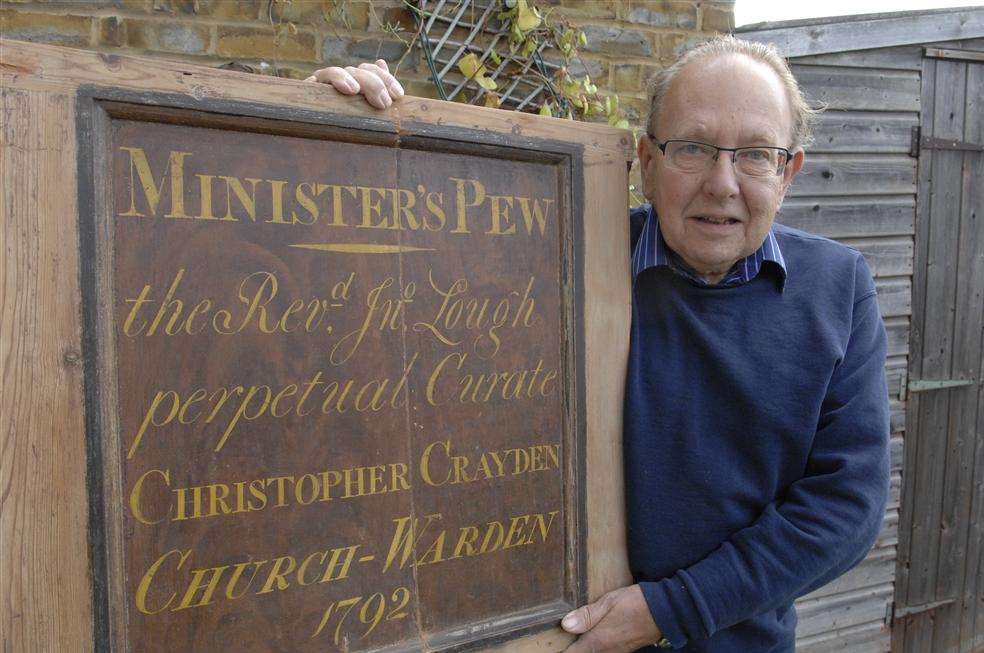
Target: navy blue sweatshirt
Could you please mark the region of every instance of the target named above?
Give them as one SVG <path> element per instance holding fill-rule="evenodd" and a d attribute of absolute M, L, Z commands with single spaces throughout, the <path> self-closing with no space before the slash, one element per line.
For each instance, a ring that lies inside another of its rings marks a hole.
<path fill-rule="evenodd" d="M 673 646 L 687 651 L 759 653 L 793 651 L 796 619 L 792 601 L 844 573 L 864 557 L 879 533 L 888 492 L 889 408 L 884 370 L 886 339 L 870 272 L 859 252 L 824 238 L 777 225 L 773 226 L 788 272 L 783 286 L 776 269 L 769 265 L 747 283 L 729 287 L 702 286 L 665 266 L 643 270 L 633 283 L 633 317 L 624 414 L 625 475 L 630 566 L 657 624 Z M 632 216 L 633 240 L 638 237 L 646 211 L 635 211 Z"/>

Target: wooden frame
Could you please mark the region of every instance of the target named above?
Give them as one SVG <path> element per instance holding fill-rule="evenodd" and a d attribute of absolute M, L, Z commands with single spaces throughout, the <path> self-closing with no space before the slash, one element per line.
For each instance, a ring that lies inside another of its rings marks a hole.
<path fill-rule="evenodd" d="M 5 232 L 25 234 L 9 241 L 4 267 L 17 304 L 29 303 L 49 319 L 41 324 L 35 312 L 3 315 L 4 349 L 63 352 L 63 366 L 77 370 L 72 381 L 50 366 L 27 369 L 27 360 L 15 357 L 5 360 L 4 414 L 47 416 L 57 423 L 38 429 L 37 418 L 17 417 L 3 438 L 12 452 L 35 451 L 43 462 L 28 463 L 33 475 L 17 476 L 22 458 L 3 458 L 4 477 L 12 476 L 9 504 L 31 513 L 49 505 L 52 519 L 26 526 L 5 509 L 1 533 L 9 611 L 2 613 L 2 626 L 14 648 L 86 648 L 126 650 L 110 631 L 109 588 L 114 548 L 110 546 L 108 567 L 100 525 L 113 522 L 99 498 L 108 479 L 100 476 L 102 454 L 97 437 L 109 422 L 105 408 L 116 400 L 100 394 L 105 354 L 97 288 L 106 283 L 104 266 L 88 263 L 103 260 L 97 232 L 86 228 L 86 216 L 104 214 L 92 175 L 106 121 L 114 116 L 228 126 L 234 115 L 237 129 L 276 133 L 290 120 L 289 132 L 324 138 L 325 130 L 376 143 L 397 138 L 403 147 L 499 155 L 561 163 L 571 184 L 573 216 L 583 204 L 583 238 L 570 238 L 566 267 L 576 292 L 567 314 L 581 314 L 583 333 L 569 332 L 567 359 L 583 368 L 584 388 L 575 387 L 567 406 L 579 436 L 578 453 L 566 462 L 574 477 L 584 479 L 571 495 L 578 509 L 567 512 L 583 544 L 573 547 L 567 594 L 570 604 L 583 602 L 627 582 L 621 502 L 621 389 L 628 343 L 629 300 L 626 210 L 626 162 L 632 157 L 627 133 L 589 124 L 574 129 L 565 121 L 408 98 L 383 113 L 369 110 L 358 100 L 344 98 L 325 88 L 281 80 L 265 80 L 261 86 L 253 76 L 158 62 L 3 41 L 3 100 L 7 110 L 3 152 L 16 165 L 4 167 L 4 188 L 13 196 L 32 179 L 46 179 L 54 169 L 63 181 L 78 180 L 78 191 L 17 197 L 5 202 Z M 437 644 L 443 650 L 503 645 L 507 650 L 558 651 L 571 639 L 553 627 L 563 606 L 517 632 L 500 629 L 499 640 L 464 636 Z M 61 274 L 56 285 L 30 283 L 34 264 L 26 252 L 73 261 L 71 242 L 82 242 L 81 277 Z M 52 506 L 29 476 L 55 477 L 59 501 Z M 46 586 L 36 570 L 44 560 L 59 560 L 56 586 Z M 46 407 L 18 390 L 26 386 L 56 394 Z M 43 105 L 53 123 L 41 123 L 29 107 Z M 565 375 L 572 381 L 581 376 L 574 368 Z M 58 448 L 59 436 L 75 444 Z M 45 127 L 57 123 L 57 134 Z"/>

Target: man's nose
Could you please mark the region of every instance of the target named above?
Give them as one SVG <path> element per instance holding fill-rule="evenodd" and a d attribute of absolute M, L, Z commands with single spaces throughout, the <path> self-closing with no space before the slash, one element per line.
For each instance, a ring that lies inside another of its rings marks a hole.
<path fill-rule="evenodd" d="M 705 172 L 703 183 L 704 191 L 713 196 L 725 198 L 737 195 L 740 191 L 739 183 L 732 159 L 735 153 L 720 151 L 709 170 Z"/>

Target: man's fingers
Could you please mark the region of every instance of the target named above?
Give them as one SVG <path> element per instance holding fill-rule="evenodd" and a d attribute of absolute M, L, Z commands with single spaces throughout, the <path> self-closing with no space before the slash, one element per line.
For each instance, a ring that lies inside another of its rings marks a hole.
<path fill-rule="evenodd" d="M 314 72 L 306 81 L 314 81 L 322 83 L 331 84 L 335 89 L 344 94 L 352 95 L 360 92 L 361 88 L 358 82 L 351 74 L 341 67 L 328 67 Z"/>
<path fill-rule="evenodd" d="M 362 93 L 369 104 L 377 108 L 384 109 L 388 107 L 392 104 L 392 98 L 384 82 L 376 72 L 357 67 L 345 67 L 345 70 L 360 84 Z"/>
<path fill-rule="evenodd" d="M 610 611 L 612 603 L 607 594 L 597 601 L 586 605 L 567 614 L 563 619 L 561 623 L 562 627 L 568 632 L 576 634 L 581 634 L 590 630 Z"/>
<path fill-rule="evenodd" d="M 580 637 L 565 649 L 563 653 L 596 653 L 600 650 L 589 633 Z"/>
<path fill-rule="evenodd" d="M 404 90 L 402 86 L 394 76 L 389 72 L 384 60 L 380 59 L 375 64 L 367 63 L 360 64 L 359 68 L 376 74 L 383 82 L 393 99 L 398 99 L 404 96 Z"/>
<path fill-rule="evenodd" d="M 362 93 L 368 103 L 377 108 L 384 109 L 392 105 L 393 100 L 403 97 L 405 92 L 402 86 L 388 70 L 385 60 L 380 59 L 373 63 L 362 63 L 357 66 L 329 67 L 315 71 L 306 81 L 313 81 L 330 84 L 338 91 L 348 95 Z"/>

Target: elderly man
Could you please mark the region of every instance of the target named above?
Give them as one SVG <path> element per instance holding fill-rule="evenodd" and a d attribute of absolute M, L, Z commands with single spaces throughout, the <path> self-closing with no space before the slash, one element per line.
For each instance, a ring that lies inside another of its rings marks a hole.
<path fill-rule="evenodd" d="M 651 203 L 632 211 L 633 322 L 625 401 L 624 437 L 629 557 L 636 584 L 612 592 L 564 617 L 562 627 L 581 636 L 567 650 L 572 653 L 637 650 L 648 645 L 702 652 L 757 653 L 794 651 L 796 617 L 792 600 L 836 578 L 863 558 L 879 532 L 888 488 L 888 405 L 884 368 L 886 340 L 870 272 L 860 253 L 834 242 L 773 223 L 784 196 L 803 163 L 811 113 L 787 65 L 772 48 L 722 36 L 691 51 L 653 80 L 647 132 L 637 146 L 645 194 Z M 349 93 L 363 92 L 372 105 L 386 106 L 403 91 L 381 63 L 321 70 L 311 77 Z"/>

